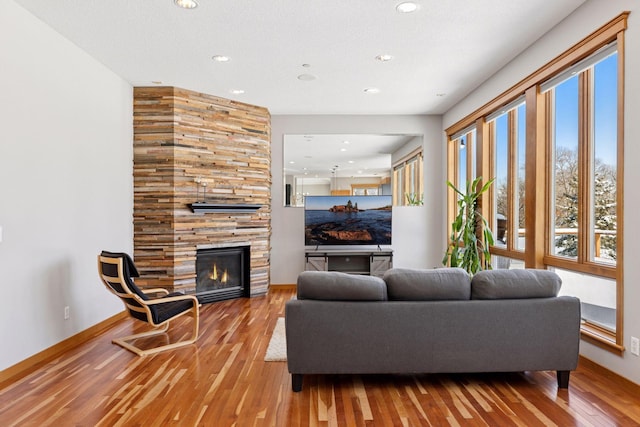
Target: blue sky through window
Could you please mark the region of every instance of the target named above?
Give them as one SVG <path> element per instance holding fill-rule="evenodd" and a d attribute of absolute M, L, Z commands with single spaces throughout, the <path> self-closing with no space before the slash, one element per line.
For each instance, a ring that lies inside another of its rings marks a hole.
<path fill-rule="evenodd" d="M 617 52 L 595 64 L 594 69 L 594 132 L 593 136 L 596 142 L 596 157 L 609 165 L 616 165 L 617 139 Z M 555 87 L 556 141 L 556 147 L 565 147 L 573 150 L 577 149 L 578 131 L 578 76 L 576 75 Z"/>
<path fill-rule="evenodd" d="M 594 109 L 595 113 L 594 122 L 594 138 L 596 142 L 596 157 L 610 165 L 616 165 L 617 139 L 617 52 L 595 64 L 594 69 Z M 566 80 L 555 87 L 555 109 L 556 119 L 555 128 L 556 146 L 577 150 L 578 132 L 578 79 L 577 75 Z M 507 149 L 498 143 L 496 153 L 496 173 L 498 180 L 507 173 L 501 170 L 500 165 L 506 164 Z M 495 120 L 497 142 L 506 141 L 507 123 L 506 113 Z M 520 141 L 524 141 L 526 133 L 525 122 L 525 105 L 518 106 L 518 137 Z M 523 166 L 524 157 L 520 155 L 519 166 Z"/>
<path fill-rule="evenodd" d="M 595 152 L 595 156 L 600 159 L 605 163 L 611 165 L 616 165 L 617 140 L 617 54 L 611 55 L 595 65 L 594 70 L 595 75 L 594 102 L 595 117 L 594 124 Z"/>

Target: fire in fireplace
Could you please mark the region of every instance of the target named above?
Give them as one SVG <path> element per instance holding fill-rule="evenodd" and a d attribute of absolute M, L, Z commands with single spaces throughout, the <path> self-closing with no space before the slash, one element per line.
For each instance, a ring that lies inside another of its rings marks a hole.
<path fill-rule="evenodd" d="M 196 255 L 196 295 L 201 303 L 206 303 L 234 298 L 249 297 L 250 267 L 250 246 L 238 246 L 236 247 L 227 247 L 198 249 Z"/>

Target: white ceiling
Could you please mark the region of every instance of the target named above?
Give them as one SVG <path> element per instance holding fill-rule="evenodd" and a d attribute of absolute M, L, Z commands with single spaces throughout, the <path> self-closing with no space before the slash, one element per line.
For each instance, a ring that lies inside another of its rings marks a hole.
<path fill-rule="evenodd" d="M 170 0 L 15 0 L 20 4 L 133 85 L 144 86 L 157 84 L 176 86 L 266 107 L 273 114 L 442 114 L 579 6 L 585 0 L 416 0 L 420 7 L 414 14 L 400 14 L 394 9 L 399 0 L 199 0 L 199 7 L 189 10 L 179 8 Z M 210 58 L 217 54 L 230 56 L 229 63 L 217 63 Z M 380 54 L 393 54 L 393 60 L 383 63 L 373 59 Z M 302 74 L 313 74 L 316 80 L 302 81 L 296 77 Z M 379 87 L 379 94 L 364 94 L 365 87 Z M 233 89 L 242 89 L 246 93 L 239 95 L 229 93 Z"/>
<path fill-rule="evenodd" d="M 407 144 L 415 136 L 407 135 L 374 135 L 310 134 L 303 135 L 284 135 L 284 174 L 304 179 L 305 185 L 309 184 L 326 183 L 333 178 L 343 178 L 388 177 L 391 169 L 391 154 Z"/>

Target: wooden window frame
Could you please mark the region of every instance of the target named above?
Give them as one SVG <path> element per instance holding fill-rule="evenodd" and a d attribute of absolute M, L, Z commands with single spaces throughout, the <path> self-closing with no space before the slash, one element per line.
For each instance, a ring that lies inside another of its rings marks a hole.
<path fill-rule="evenodd" d="M 393 206 L 402 206 L 404 200 L 400 191 L 398 191 L 398 181 L 403 179 L 402 167 L 394 167 L 392 175 L 393 179 L 392 188 L 392 192 Z M 404 183 L 400 182 L 401 186 L 404 187 Z"/>
<path fill-rule="evenodd" d="M 594 275 L 616 279 L 616 330 L 614 334 L 592 325 L 584 325 L 581 329 L 582 339 L 618 355 L 623 355 L 624 321 L 623 269 L 624 263 L 623 245 L 624 235 L 623 201 L 624 189 L 623 175 L 624 120 L 624 38 L 629 12 L 623 12 L 576 44 L 493 99 L 445 130 L 447 137 L 447 179 L 453 183 L 458 177 L 458 165 L 457 146 L 452 142 L 468 127 L 475 125 L 478 148 L 476 152 L 477 176 L 490 176 L 486 172 L 492 170 L 488 161 L 493 153 L 487 142 L 491 141 L 489 127 L 485 121 L 487 116 L 512 102 L 524 94 L 526 102 L 526 179 L 525 224 L 527 236 L 523 256 L 526 268 L 544 268 L 548 265 Z M 548 216 L 550 185 L 546 168 L 548 152 L 549 130 L 545 125 L 546 115 L 550 108 L 547 97 L 540 93 L 540 85 L 569 67 L 590 56 L 614 40 L 617 44 L 618 56 L 618 89 L 617 214 L 617 265 L 613 267 L 589 262 L 581 264 L 548 256 L 546 249 L 549 245 Z M 447 219 L 452 220 L 455 210 L 455 197 L 450 189 L 447 193 Z M 491 203 L 487 194 L 480 203 L 480 208 L 485 216 L 493 215 Z M 518 252 L 508 252 L 508 256 L 518 255 Z M 497 256 L 501 252 L 496 248 Z"/>
<path fill-rule="evenodd" d="M 624 141 L 624 105 L 622 97 L 624 93 L 624 57 L 622 48 L 623 38 L 620 33 L 617 38 L 618 64 L 618 98 L 617 102 L 618 120 L 616 179 L 617 179 L 617 261 L 615 266 L 597 262 L 591 259 L 592 236 L 590 231 L 593 226 L 590 211 L 590 205 L 593 201 L 591 196 L 593 144 L 591 130 L 592 124 L 592 67 L 582 71 L 578 76 L 578 110 L 579 118 L 578 141 L 578 180 L 580 184 L 578 190 L 578 251 L 576 259 L 562 257 L 551 253 L 551 225 L 554 219 L 549 209 L 549 219 L 546 231 L 547 236 L 544 259 L 544 265 L 615 280 L 616 284 L 616 333 L 612 332 L 592 323 L 584 322 L 581 328 L 582 335 L 585 340 L 600 346 L 604 346 L 621 355 L 624 351 L 623 340 L 623 263 L 623 205 L 624 165 L 623 161 Z M 551 137 L 549 129 L 547 150 L 551 151 Z M 550 104 L 551 97 L 546 95 L 545 103 Z M 550 158 L 547 162 L 549 168 L 553 167 Z M 551 206 L 550 198 L 547 202 Z"/>
<path fill-rule="evenodd" d="M 578 112 L 579 118 L 578 143 L 578 180 L 580 184 L 578 188 L 578 251 L 576 259 L 562 257 L 551 253 L 551 245 L 550 238 L 553 219 L 550 212 L 546 233 L 548 237 L 544 261 L 545 265 L 587 273 L 611 279 L 616 279 L 617 266 L 595 262 L 590 259 L 591 235 L 590 231 L 592 224 L 589 206 L 591 202 L 591 173 L 590 169 L 593 146 L 592 136 L 590 131 L 592 88 L 590 83 L 592 70 L 588 69 L 578 74 Z M 548 168 L 552 168 L 551 149 L 552 140 L 549 129 L 547 146 L 549 154 L 547 162 Z M 617 165 L 617 182 L 624 182 L 621 173 L 622 165 Z M 549 116 L 552 109 L 547 109 L 547 122 L 551 121 Z M 547 199 L 548 206 L 553 205 L 552 200 Z M 618 143 L 618 151 L 622 150 L 622 144 Z M 550 180 L 552 174 L 549 169 L 548 174 Z M 547 99 L 545 103 L 549 103 L 551 99 Z M 551 196 L 550 190 L 546 195 Z M 623 107 L 618 106 L 618 111 Z M 549 98 L 549 95 L 541 95 Z M 549 187 L 553 184 L 549 181 Z"/>
<path fill-rule="evenodd" d="M 504 113 L 507 117 L 507 184 L 506 188 L 507 196 L 507 218 L 518 219 L 518 221 L 507 221 L 507 239 L 506 246 L 492 246 L 489 251 L 494 255 L 525 261 L 525 249 L 518 249 L 517 243 L 519 232 L 519 215 L 515 214 L 519 210 L 518 199 L 518 147 L 517 110 L 521 104 L 520 102 Z M 497 150 L 496 143 L 495 120 L 491 120 L 486 125 L 488 129 L 487 137 L 489 148 L 489 173 L 481 176 L 496 177 L 496 161 Z M 490 224 L 497 224 L 496 218 L 497 212 L 494 211 L 497 190 L 496 183 L 490 187 L 489 196 L 491 209 L 485 212 Z"/>
<path fill-rule="evenodd" d="M 476 125 L 448 137 L 447 150 L 447 181 L 452 183 L 457 189 L 462 189 L 462 183 L 459 182 L 460 170 L 460 139 L 466 136 L 465 149 L 467 152 L 465 168 L 467 180 L 473 179 L 476 176 L 483 170 L 481 165 L 477 160 L 482 157 L 479 152 L 482 146 L 479 143 L 479 133 Z M 453 190 L 447 186 L 447 223 L 451 225 L 457 212 L 457 196 Z M 479 205 L 483 206 L 483 200 L 479 200 Z M 488 201 L 484 200 L 484 206 L 487 206 Z"/>
<path fill-rule="evenodd" d="M 412 183 L 417 190 L 416 193 L 424 195 L 423 149 L 420 147 L 403 157 L 393 164 L 393 206 L 409 206 L 405 196 L 410 191 Z M 412 180 L 407 166 L 415 162 L 415 175 Z M 402 193 L 398 195 L 397 186 L 398 179 L 402 179 Z"/>

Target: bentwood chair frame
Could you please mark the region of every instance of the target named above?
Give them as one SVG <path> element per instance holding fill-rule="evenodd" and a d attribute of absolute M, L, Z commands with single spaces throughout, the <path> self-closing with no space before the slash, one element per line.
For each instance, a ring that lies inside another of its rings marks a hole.
<path fill-rule="evenodd" d="M 169 292 L 164 288 L 142 289 L 135 285 L 131 276 L 137 277 L 138 273 L 130 257 L 123 253 L 113 253 L 104 251 L 98 258 L 98 270 L 101 278 L 107 289 L 122 300 L 126 309 L 133 318 L 147 323 L 152 326 L 153 330 L 113 339 L 112 342 L 140 356 L 148 355 L 177 348 L 195 343 L 198 339 L 199 327 L 199 310 L 200 304 L 195 296 Z M 149 348 L 142 348 L 135 345 L 134 340 L 164 334 L 168 331 L 170 322 L 186 314 L 193 318 L 193 326 L 191 337 L 171 343 Z M 153 299 L 150 294 L 161 295 Z"/>

